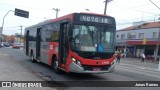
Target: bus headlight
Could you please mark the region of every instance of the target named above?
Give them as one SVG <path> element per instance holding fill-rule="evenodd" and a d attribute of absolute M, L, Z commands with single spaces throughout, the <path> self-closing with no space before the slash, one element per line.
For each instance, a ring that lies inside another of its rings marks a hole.
<path fill-rule="evenodd" d="M 74 58 L 72 58 L 72 61 L 76 62 L 76 59 Z"/>
<path fill-rule="evenodd" d="M 80 61 L 75 59 L 75 58 L 72 57 L 72 61 L 79 66 L 81 66 L 81 62 Z"/>

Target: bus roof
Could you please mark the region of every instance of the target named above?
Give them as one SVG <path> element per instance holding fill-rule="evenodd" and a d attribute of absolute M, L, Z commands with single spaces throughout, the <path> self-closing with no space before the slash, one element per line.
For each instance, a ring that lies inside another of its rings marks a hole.
<path fill-rule="evenodd" d="M 72 20 L 73 19 L 73 15 L 76 14 L 83 14 L 94 15 L 105 16 L 112 17 L 108 15 L 99 14 L 95 13 L 91 13 L 81 12 L 79 13 L 72 13 L 58 18 L 51 20 L 51 22 L 55 22 L 61 20 L 65 20 L 63 19 L 70 18 Z"/>
<path fill-rule="evenodd" d="M 73 15 L 76 14 L 85 14 L 92 15 L 105 16 L 112 17 L 108 15 L 99 14 L 95 13 L 91 13 L 81 12 L 79 13 L 73 13 L 60 17 L 53 19 L 46 20 L 37 24 L 27 27 L 28 28 L 34 27 L 46 24 L 53 22 L 55 22 L 66 19 L 69 18 L 67 19 L 73 20 Z"/>
<path fill-rule="evenodd" d="M 66 18 L 70 18 L 72 21 L 73 15 L 73 13 L 60 17 L 56 18 L 57 19 L 52 19 L 46 20 L 34 25 L 28 27 L 26 28 L 30 28 L 42 25 L 47 24 L 53 22 L 55 22 L 66 19 Z"/>
<path fill-rule="evenodd" d="M 88 14 L 93 15 L 106 16 L 110 17 L 112 16 L 102 14 L 94 13 L 82 12 L 79 14 Z"/>

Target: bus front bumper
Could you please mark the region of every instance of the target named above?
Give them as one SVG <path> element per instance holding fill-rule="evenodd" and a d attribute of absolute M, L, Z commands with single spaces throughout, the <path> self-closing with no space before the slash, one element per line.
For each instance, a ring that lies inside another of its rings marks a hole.
<path fill-rule="evenodd" d="M 116 62 L 111 63 L 113 64 L 109 66 L 98 67 L 94 66 L 96 67 L 86 66 L 80 66 L 73 62 L 70 64 L 70 72 L 81 73 L 109 73 L 114 71 L 115 63 Z M 98 68 L 101 70 L 95 70 L 92 68 Z M 104 68 L 103 69 L 103 70 L 100 69 Z"/>

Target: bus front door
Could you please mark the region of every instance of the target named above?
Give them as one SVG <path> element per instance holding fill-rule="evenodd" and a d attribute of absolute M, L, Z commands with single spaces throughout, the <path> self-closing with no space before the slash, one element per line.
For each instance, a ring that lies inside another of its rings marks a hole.
<path fill-rule="evenodd" d="M 67 27 L 69 27 L 69 23 L 67 22 L 63 23 L 61 23 L 60 26 L 59 42 L 59 51 L 58 55 L 59 54 L 58 61 L 59 65 L 58 63 L 59 67 L 60 67 L 61 64 L 64 64 L 65 66 L 66 62 L 66 59 L 68 55 L 68 47 L 69 49 L 68 44 L 68 32 L 69 28 Z"/>

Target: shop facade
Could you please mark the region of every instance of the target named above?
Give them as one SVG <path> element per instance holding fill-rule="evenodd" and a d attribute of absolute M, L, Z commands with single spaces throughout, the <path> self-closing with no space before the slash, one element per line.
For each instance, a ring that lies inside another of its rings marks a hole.
<path fill-rule="evenodd" d="M 158 36 L 160 32 L 160 23 L 158 22 L 152 22 L 148 23 L 145 23 L 140 25 L 128 27 L 120 30 L 117 30 L 116 37 L 116 47 L 117 51 L 119 48 L 125 56 L 126 57 L 135 57 L 140 58 L 142 53 L 144 53 L 148 59 L 153 59 L 156 54 L 157 45 L 158 41 L 160 44 L 159 39 L 159 37 Z M 160 48 L 158 51 L 158 57 L 160 54 Z"/>

